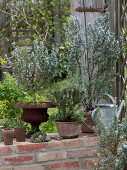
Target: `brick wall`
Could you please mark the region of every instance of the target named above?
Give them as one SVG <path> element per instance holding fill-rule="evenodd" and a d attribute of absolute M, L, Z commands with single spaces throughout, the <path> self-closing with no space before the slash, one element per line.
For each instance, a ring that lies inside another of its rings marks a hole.
<path fill-rule="evenodd" d="M 97 137 L 91 136 L 83 136 L 75 139 L 70 139 L 59 141 L 55 141 L 55 140 L 48 142 L 33 144 L 35 143 L 26 142 L 22 142 L 18 143 L 14 142 L 14 144 L 10 146 L 5 146 L 5 145 L 1 143 L 0 146 L 0 170 L 70 170 L 68 169 L 77 170 L 89 170 L 94 168 L 92 168 L 95 162 L 97 162 Z"/>

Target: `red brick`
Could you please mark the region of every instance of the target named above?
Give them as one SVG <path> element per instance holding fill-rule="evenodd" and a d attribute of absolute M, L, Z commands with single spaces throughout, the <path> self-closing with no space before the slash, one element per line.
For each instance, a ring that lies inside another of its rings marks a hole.
<path fill-rule="evenodd" d="M 75 161 L 71 162 L 64 162 L 54 163 L 50 165 L 51 170 L 56 170 L 59 169 L 57 170 L 64 169 L 65 170 L 65 167 L 67 169 L 78 168 L 79 170 L 79 162 L 78 161 Z"/>
<path fill-rule="evenodd" d="M 22 166 L 18 167 L 20 166 L 14 168 L 13 170 L 45 170 L 45 167 L 41 165 L 30 165 L 28 166 Z"/>
<path fill-rule="evenodd" d="M 56 149 L 60 149 L 71 148 L 75 148 L 83 146 L 82 145 L 82 143 L 81 138 L 78 138 L 76 139 L 65 140 L 59 141 L 52 141 L 51 143 L 51 147 L 53 150 Z"/>
<path fill-rule="evenodd" d="M 42 149 L 45 149 L 47 147 L 47 143 L 36 143 L 32 144 L 31 143 L 27 144 L 17 145 L 18 152 L 22 153 L 27 152 L 31 152 L 38 151 Z"/>
<path fill-rule="evenodd" d="M 86 147 L 91 146 L 97 146 L 98 140 L 98 138 L 96 137 L 84 137 L 84 144 Z"/>
<path fill-rule="evenodd" d="M 83 149 L 73 150 L 68 152 L 68 157 L 71 158 L 78 158 L 83 157 L 87 158 L 85 157 L 97 156 L 97 148 L 91 148 L 87 149 Z"/>
<path fill-rule="evenodd" d="M 12 170 L 12 168 L 0 168 L 0 170 Z"/>
<path fill-rule="evenodd" d="M 29 162 L 29 163 L 33 162 L 34 158 L 33 156 L 16 156 L 14 157 L 5 157 L 4 159 L 4 163 L 5 165 L 18 164 Z"/>
<path fill-rule="evenodd" d="M 12 154 L 10 153 L 12 153 L 12 150 L 10 146 L 0 146 L 0 155 Z"/>
<path fill-rule="evenodd" d="M 85 163 L 85 168 L 93 168 L 95 163 L 97 163 L 98 165 L 99 159 L 92 159 L 90 160 L 85 160 L 84 165 Z"/>
<path fill-rule="evenodd" d="M 50 152 L 44 153 L 40 153 L 37 155 L 37 159 L 39 162 L 44 161 L 58 160 L 65 159 L 67 158 L 67 152 L 65 151 L 58 151 L 56 152 Z"/>

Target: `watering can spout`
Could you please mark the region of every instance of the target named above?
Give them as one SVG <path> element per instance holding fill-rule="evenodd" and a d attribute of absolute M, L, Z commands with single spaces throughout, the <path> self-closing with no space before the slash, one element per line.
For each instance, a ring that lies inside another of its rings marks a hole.
<path fill-rule="evenodd" d="M 120 104 L 116 114 L 117 119 L 119 120 L 121 116 L 122 110 L 125 104 L 125 102 L 126 101 L 122 100 L 121 104 Z"/>

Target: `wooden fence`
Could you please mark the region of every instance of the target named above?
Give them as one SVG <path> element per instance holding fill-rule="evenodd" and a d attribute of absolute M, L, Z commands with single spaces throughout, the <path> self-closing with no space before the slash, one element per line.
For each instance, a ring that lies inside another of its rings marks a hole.
<path fill-rule="evenodd" d="M 119 76 L 121 77 L 117 78 L 116 83 L 114 89 L 114 93 L 118 100 L 119 102 L 121 99 L 125 99 L 126 101 L 127 95 L 127 1 L 125 0 L 106 0 L 105 3 L 107 3 L 109 7 L 109 10 L 111 14 L 111 27 L 113 32 L 115 32 L 116 38 L 118 38 L 119 39 L 121 31 L 123 33 L 125 40 L 125 54 L 124 52 L 117 63 L 116 67 L 116 71 L 121 75 Z"/>
<path fill-rule="evenodd" d="M 127 39 L 127 0 L 71 0 L 71 9 L 72 15 L 79 19 L 85 31 L 85 25 L 87 25 L 89 23 L 93 23 L 98 16 L 102 15 L 104 7 L 108 7 L 110 14 L 111 24 L 111 28 L 114 33 L 115 33 L 116 39 L 119 39 L 120 35 L 120 33 L 121 29 L 124 35 L 125 39 Z M 127 85 L 127 77 L 126 73 L 127 67 L 126 69 L 127 63 L 127 52 L 125 52 L 119 59 L 119 60 L 116 65 L 116 72 L 120 74 L 120 78 L 119 76 L 113 86 L 113 96 L 116 97 L 119 105 L 121 99 L 126 99 Z M 92 11 L 88 11 L 88 10 L 90 10 Z"/>

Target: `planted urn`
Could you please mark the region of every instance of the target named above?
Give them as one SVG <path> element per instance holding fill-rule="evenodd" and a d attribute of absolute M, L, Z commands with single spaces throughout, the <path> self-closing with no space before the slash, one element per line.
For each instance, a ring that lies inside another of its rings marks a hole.
<path fill-rule="evenodd" d="M 40 42 L 36 40 L 33 42 L 33 46 L 28 48 L 24 47 L 21 48 L 17 47 L 14 50 L 12 54 L 12 58 L 8 63 L 11 67 L 12 68 L 13 76 L 17 79 L 18 83 L 23 85 L 27 94 L 22 102 L 15 105 L 16 108 L 22 108 L 23 110 L 22 119 L 27 122 L 31 124 L 33 126 L 39 131 L 39 127 L 40 123 L 47 121 L 49 116 L 48 117 L 47 109 L 50 107 L 54 107 L 51 103 L 47 101 L 45 103 L 45 99 L 42 94 L 42 90 L 44 86 L 44 84 L 48 81 L 50 77 L 48 73 L 48 68 L 47 63 L 46 56 L 48 56 L 48 51 L 44 46 L 43 42 Z"/>

